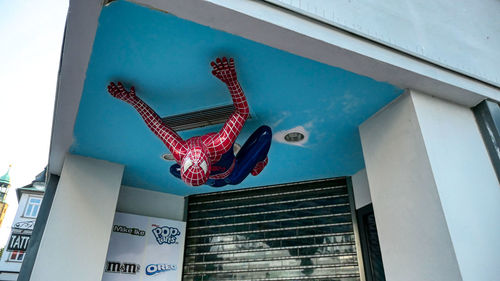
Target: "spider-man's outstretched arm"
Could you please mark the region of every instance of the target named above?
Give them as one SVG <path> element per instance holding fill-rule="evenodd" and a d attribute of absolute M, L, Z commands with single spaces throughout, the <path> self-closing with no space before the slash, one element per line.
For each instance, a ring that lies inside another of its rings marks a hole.
<path fill-rule="evenodd" d="M 160 138 L 171 152 L 178 163 L 180 163 L 182 156 L 186 155 L 187 147 L 184 140 L 174 131 L 163 123 L 162 119 L 156 114 L 156 112 L 138 97 L 136 96 L 134 87 L 131 87 L 130 91 L 127 91 L 119 81 L 117 86 L 112 81 L 108 86 L 108 92 L 114 97 L 130 104 L 136 109 L 152 132 Z"/>
<path fill-rule="evenodd" d="M 235 110 L 223 127 L 220 132 L 208 138 L 205 138 L 204 141 L 208 148 L 211 155 L 219 156 L 226 152 L 231 148 L 249 115 L 249 109 L 247 101 L 239 82 L 238 82 L 233 59 L 227 60 L 225 57 L 221 59 L 217 58 L 215 62 L 210 62 L 213 69 L 212 74 L 226 84 L 228 88 L 232 98 Z"/>

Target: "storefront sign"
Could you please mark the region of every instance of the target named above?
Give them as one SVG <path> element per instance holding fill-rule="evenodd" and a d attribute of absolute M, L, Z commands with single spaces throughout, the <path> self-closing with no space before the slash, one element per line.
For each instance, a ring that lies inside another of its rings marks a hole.
<path fill-rule="evenodd" d="M 177 238 L 181 233 L 178 228 L 166 226 L 161 226 L 163 227 L 153 225 L 153 227 L 155 227 L 152 231 L 156 239 L 156 240 L 160 245 L 165 243 L 168 244 L 172 244 L 176 243 Z"/>
<path fill-rule="evenodd" d="M 120 225 L 114 225 L 113 228 L 113 232 L 127 233 L 133 235 L 139 236 L 143 236 L 145 235 L 145 231 L 137 228 L 131 228 L 126 226 Z"/>
<path fill-rule="evenodd" d="M 177 270 L 177 267 L 175 265 L 167 264 L 151 264 L 146 267 L 146 275 L 155 275 L 155 274 L 169 271 L 173 271 Z"/>
<path fill-rule="evenodd" d="M 13 225 L 13 228 L 21 229 L 26 230 L 33 230 L 34 224 L 36 222 L 32 221 L 20 221 L 22 222 L 18 222 Z"/>
<path fill-rule="evenodd" d="M 7 251 L 26 251 L 28 246 L 28 245 L 31 235 L 19 234 L 12 234 L 9 241 L 7 249 Z"/>
<path fill-rule="evenodd" d="M 144 281 L 148 280 L 163 281 L 177 281 L 182 279 L 182 267 L 186 222 L 121 213 L 116 213 L 112 229 L 107 255 L 106 262 L 103 266 L 104 270 L 102 281 Z"/>
<path fill-rule="evenodd" d="M 124 263 L 112 261 L 107 261 L 106 263 L 105 272 L 114 273 L 137 274 L 136 273 L 140 271 L 140 266 L 139 264 L 131 263 Z"/>

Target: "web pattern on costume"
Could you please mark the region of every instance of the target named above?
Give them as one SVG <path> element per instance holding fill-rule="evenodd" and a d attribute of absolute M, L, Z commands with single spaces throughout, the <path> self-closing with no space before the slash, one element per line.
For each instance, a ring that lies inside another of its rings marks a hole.
<path fill-rule="evenodd" d="M 212 74 L 226 84 L 228 88 L 232 98 L 235 110 L 228 120 L 225 123 L 222 129 L 216 134 L 212 133 L 201 137 L 209 152 L 212 163 L 219 161 L 222 155 L 230 149 L 235 141 L 249 115 L 249 107 L 243 91 L 238 81 L 234 65 L 234 60 L 230 59 L 228 62 L 225 57 L 222 60 L 218 59 L 210 64 L 213 68 Z"/>
<path fill-rule="evenodd" d="M 268 163 L 268 158 L 267 156 L 264 160 L 257 163 L 251 172 L 251 173 L 253 176 L 257 176 L 265 167 Z"/>
<path fill-rule="evenodd" d="M 114 97 L 122 100 L 130 104 L 135 108 L 152 132 L 157 136 L 158 136 L 171 152 L 178 163 L 179 163 L 188 150 L 186 143 L 177 133 L 163 123 L 162 119 L 158 116 L 156 112 L 143 101 L 135 94 L 135 89 L 133 86 L 129 92 L 124 87 L 119 81 L 116 86 L 112 81 L 108 87 L 108 92 Z"/>
<path fill-rule="evenodd" d="M 211 165 L 206 149 L 203 144 L 199 137 L 194 137 L 187 140 L 186 142 L 189 149 L 187 154 L 183 159 L 181 167 L 181 176 L 184 181 L 190 185 L 195 186 L 201 185 L 205 183 L 210 172 Z M 193 164 L 186 168 L 188 160 Z M 201 163 L 205 162 L 205 164 Z"/>
<path fill-rule="evenodd" d="M 136 109 L 152 132 L 159 137 L 171 152 L 176 161 L 181 167 L 181 177 L 187 184 L 195 186 L 204 184 L 209 177 L 211 164 L 219 161 L 224 153 L 231 149 L 245 122 L 249 114 L 249 108 L 243 90 L 238 82 L 233 59 L 227 60 L 225 57 L 211 62 L 212 69 L 212 74 L 227 85 L 232 98 L 235 110 L 218 133 L 210 133 L 203 136 L 199 136 L 193 137 L 185 141 L 174 131 L 163 123 L 160 117 L 144 102 L 140 98 L 136 96 L 134 86 L 128 93 L 120 82 L 116 86 L 112 81 L 108 87 L 108 90 L 111 95 L 128 103 Z M 188 154 L 192 164 L 185 169 L 182 165 Z M 208 171 L 206 171 L 200 166 L 205 160 L 208 167 Z"/>

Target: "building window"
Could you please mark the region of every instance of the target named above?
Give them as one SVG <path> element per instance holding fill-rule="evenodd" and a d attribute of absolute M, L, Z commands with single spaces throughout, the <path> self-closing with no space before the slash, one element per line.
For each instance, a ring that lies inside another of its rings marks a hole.
<path fill-rule="evenodd" d="M 23 261 L 24 255 L 25 254 L 24 251 L 12 251 L 10 255 L 8 260 L 10 261 L 21 262 Z"/>
<path fill-rule="evenodd" d="M 40 198 L 31 197 L 28 199 L 28 203 L 25 210 L 24 217 L 35 218 L 36 218 L 41 204 L 42 199 Z"/>

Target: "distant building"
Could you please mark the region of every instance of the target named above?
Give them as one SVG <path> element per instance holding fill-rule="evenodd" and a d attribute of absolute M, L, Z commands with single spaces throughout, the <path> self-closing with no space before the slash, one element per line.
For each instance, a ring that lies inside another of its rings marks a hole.
<path fill-rule="evenodd" d="M 20 270 L 31 235 L 42 201 L 45 190 L 45 170 L 37 175 L 35 179 L 32 183 L 23 187 L 16 189 L 17 197 L 19 204 L 11 229 L 11 233 L 7 244 L 4 248 L 3 253 L 0 259 L 0 280 L 17 280 L 18 275 Z M 2 204 L 4 201 L 5 196 L 2 192 Z M 5 211 L 2 211 L 2 218 Z M 4 175 L 1 180 L 6 176 Z M 3 193 L 3 184 L 2 191 Z"/>
<path fill-rule="evenodd" d="M 8 191 L 10 187 L 10 176 L 9 174 L 11 165 L 9 168 L 7 172 L 1 177 L 0 178 L 0 227 L 1 227 L 4 217 L 8 207 L 8 205 L 6 201 Z"/>

